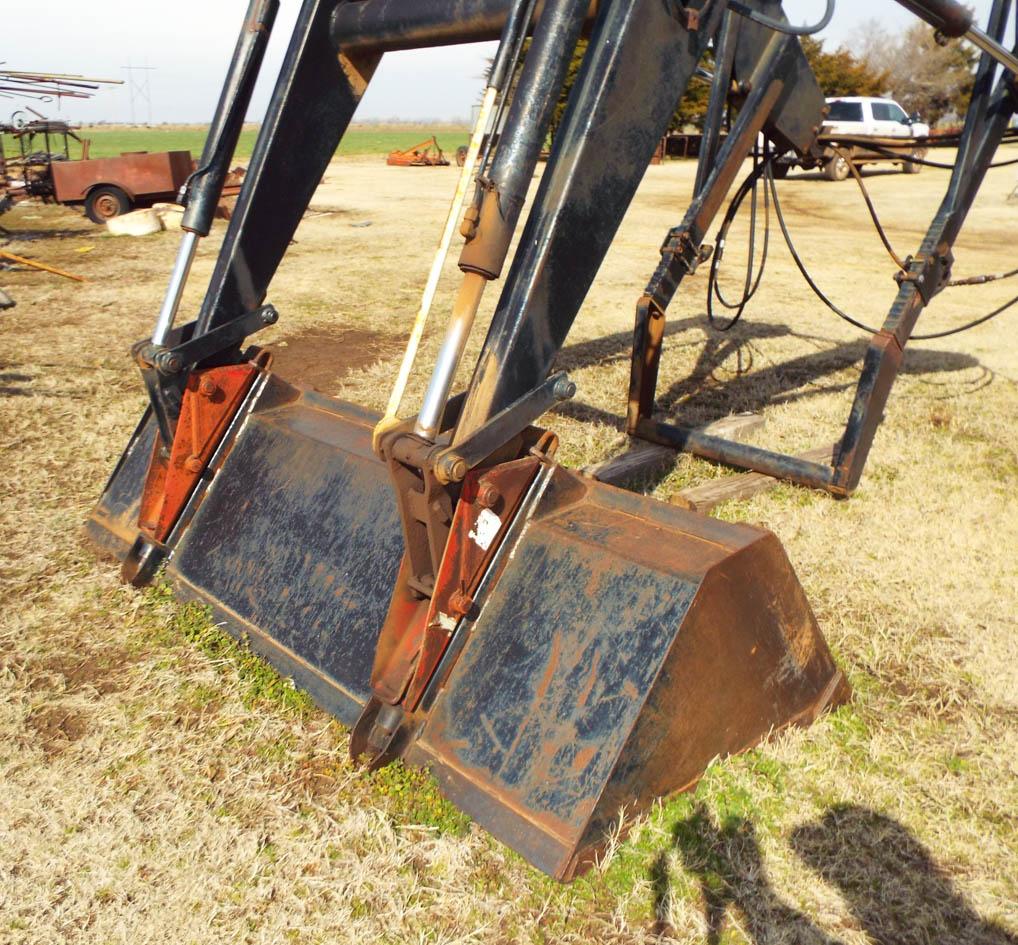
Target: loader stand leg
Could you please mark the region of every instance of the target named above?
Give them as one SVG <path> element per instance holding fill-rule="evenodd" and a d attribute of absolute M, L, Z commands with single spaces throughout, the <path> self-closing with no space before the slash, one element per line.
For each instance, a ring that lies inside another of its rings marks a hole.
<path fill-rule="evenodd" d="M 952 248 L 1015 109 L 1015 79 L 1006 72 L 993 89 L 995 61 L 985 53 L 979 68 L 957 158 L 947 193 L 917 255 L 909 259 L 909 269 L 896 275 L 901 289 L 880 332 L 873 338 L 866 353 L 858 386 L 842 439 L 835 450 L 831 466 L 706 434 L 700 431 L 654 420 L 653 413 L 666 310 L 682 276 L 697 259 L 689 235 L 701 237 L 708 221 L 694 229 L 695 213 L 712 186 L 710 178 L 691 208 L 687 224 L 673 231 L 663 250 L 663 260 L 637 310 L 629 403 L 628 428 L 629 434 L 718 462 L 846 496 L 857 487 L 892 387 L 903 362 L 904 349 L 925 306 L 950 280 Z M 1011 0 L 996 0 L 990 19 L 990 35 L 998 40 L 1003 34 Z M 729 156 L 727 143 L 718 158 L 719 169 Z M 729 142 L 738 134 L 738 122 Z"/>

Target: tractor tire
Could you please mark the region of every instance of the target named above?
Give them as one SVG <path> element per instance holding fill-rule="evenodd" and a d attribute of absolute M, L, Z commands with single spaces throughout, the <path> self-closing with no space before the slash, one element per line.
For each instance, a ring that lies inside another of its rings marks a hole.
<path fill-rule="evenodd" d="M 903 172 L 907 174 L 917 174 L 922 170 L 922 165 L 907 160 L 902 163 Z M 925 151 L 922 149 L 914 149 L 910 155 L 913 158 L 923 159 L 925 156 Z"/>
<path fill-rule="evenodd" d="M 113 186 L 100 186 L 90 191 L 85 200 L 85 214 L 93 223 L 103 224 L 109 219 L 129 212 L 132 206 L 130 198 L 121 188 Z"/>
<path fill-rule="evenodd" d="M 823 173 L 826 178 L 831 181 L 844 181 L 849 176 L 850 172 L 848 161 L 839 154 L 835 154 L 823 165 Z"/>

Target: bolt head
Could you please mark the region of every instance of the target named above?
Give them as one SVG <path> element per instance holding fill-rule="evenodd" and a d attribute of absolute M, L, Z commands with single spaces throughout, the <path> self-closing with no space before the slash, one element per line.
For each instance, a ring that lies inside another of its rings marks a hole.
<path fill-rule="evenodd" d="M 501 499 L 501 493 L 494 484 L 481 481 L 478 487 L 477 502 L 483 508 L 491 509 L 495 507 Z"/>
<path fill-rule="evenodd" d="M 554 384 L 553 392 L 556 397 L 561 400 L 566 400 L 572 398 L 576 393 L 576 384 L 567 378 L 562 378 Z"/>
<path fill-rule="evenodd" d="M 451 615 L 457 617 L 466 617 L 473 605 L 473 600 L 460 589 L 456 589 L 449 597 L 448 605 Z"/>
<path fill-rule="evenodd" d="M 200 473 L 204 467 L 203 461 L 197 456 L 191 455 L 193 456 L 188 457 L 184 465 L 188 472 L 195 473 Z"/>
<path fill-rule="evenodd" d="M 158 366 L 163 372 L 174 374 L 179 373 L 183 367 L 182 359 L 177 355 L 165 353 L 158 357 Z"/>
<path fill-rule="evenodd" d="M 203 396 L 210 397 L 214 396 L 218 391 L 219 389 L 215 382 L 207 376 L 202 378 L 199 384 L 199 391 Z"/>

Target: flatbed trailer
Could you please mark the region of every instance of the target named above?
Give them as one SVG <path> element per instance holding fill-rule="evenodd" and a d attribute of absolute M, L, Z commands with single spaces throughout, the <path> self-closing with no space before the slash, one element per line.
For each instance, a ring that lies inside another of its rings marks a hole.
<path fill-rule="evenodd" d="M 814 168 L 818 166 L 826 178 L 833 181 L 845 180 L 850 175 L 849 158 L 856 167 L 880 163 L 900 166 L 905 173 L 919 173 L 923 165 L 915 161 L 925 159 L 928 149 L 928 138 L 873 137 L 856 135 L 844 136 L 820 134 L 817 143 L 821 157 L 809 163 L 791 154 L 784 157 L 774 165 L 775 176 L 784 177 L 792 167 Z"/>

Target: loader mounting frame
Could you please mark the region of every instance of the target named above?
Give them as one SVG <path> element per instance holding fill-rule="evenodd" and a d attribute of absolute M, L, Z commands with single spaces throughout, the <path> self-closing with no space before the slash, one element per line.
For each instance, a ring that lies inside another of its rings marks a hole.
<path fill-rule="evenodd" d="M 197 241 L 185 235 L 153 340 L 135 348 L 152 402 L 92 516 L 90 534 L 141 584 L 161 565 L 180 596 L 205 602 L 221 622 L 352 728 L 351 751 L 377 766 L 398 758 L 429 766 L 449 798 L 541 869 L 566 880 L 596 861 L 623 809 L 633 815 L 659 796 L 692 787 L 713 758 L 745 750 L 783 726 L 806 723 L 850 694 L 779 541 L 765 530 L 705 518 L 580 476 L 554 461 L 555 436 L 533 425 L 577 388 L 552 367 L 686 86 L 715 36 L 720 62 L 693 207 L 664 245 L 661 265 L 638 311 L 629 420 L 633 434 L 709 445 L 653 422 L 651 415 L 665 309 L 682 277 L 703 259 L 706 228 L 759 133 L 803 156 L 815 149 L 823 99 L 798 42 L 771 26 L 782 16 L 779 0 L 749 0 L 765 20 L 734 19 L 720 0 L 680 4 L 655 0 L 304 0 L 235 209 L 195 323 L 170 330 Z M 265 300 L 269 285 L 385 51 L 502 37 L 497 60 L 533 36 L 490 167 L 486 163 L 463 233 L 463 286 L 419 416 L 383 427 L 370 411 L 287 383 L 243 345 L 248 334 L 276 320 Z M 856 445 L 844 438 L 841 456 L 864 456 L 914 319 L 948 270 L 949 248 L 979 185 L 957 171 L 940 216 L 900 291 L 884 347 L 867 360 L 866 397 Z M 591 38 L 468 387 L 449 397 L 468 327 L 485 285 L 500 277 L 572 50 L 584 29 Z M 253 0 L 206 152 L 217 169 L 241 123 L 266 37 L 250 23 L 271 23 L 276 0 Z M 979 177 L 1011 110 L 1009 86 L 991 95 L 984 61 L 959 163 Z M 217 170 L 198 182 L 193 236 L 203 235 Z M 732 87 L 742 108 L 732 133 L 719 149 L 720 115 Z M 996 0 L 990 33 L 1000 36 L 1009 0 Z"/>

